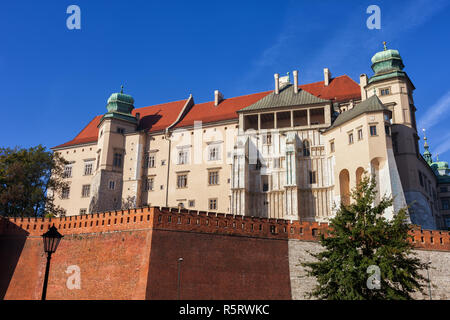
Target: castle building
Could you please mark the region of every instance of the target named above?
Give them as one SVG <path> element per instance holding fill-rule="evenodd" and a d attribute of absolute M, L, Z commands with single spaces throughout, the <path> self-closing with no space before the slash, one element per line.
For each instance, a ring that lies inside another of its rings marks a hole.
<path fill-rule="evenodd" d="M 122 92 L 112 94 L 107 103 L 107 112 L 94 118 L 73 140 L 52 148 L 70 162 L 65 169 L 65 176 L 70 185 L 57 199 L 57 204 L 66 209 L 68 215 L 123 209 L 144 205 L 173 207 L 263 217 L 325 222 L 332 217 L 340 202 L 349 203 L 351 191 L 364 174 L 375 174 L 380 200 L 383 195 L 394 196 L 394 205 L 384 213 L 388 219 L 398 210 L 408 205 L 411 222 L 429 229 L 445 229 L 450 226 L 449 195 L 450 180 L 448 163 L 433 162 L 427 146 L 423 157 L 419 151 L 413 94 L 415 87 L 406 72 L 399 51 L 384 48 L 372 57 L 373 76 L 361 75 L 358 84 L 346 75 L 333 78 L 328 67 L 323 70 L 323 81 L 301 85 L 298 70 L 287 76 L 274 75 L 274 90 L 230 98 L 226 98 L 216 89 L 213 102 L 195 103 L 192 95 L 183 100 L 134 109 L 134 98 Z"/>

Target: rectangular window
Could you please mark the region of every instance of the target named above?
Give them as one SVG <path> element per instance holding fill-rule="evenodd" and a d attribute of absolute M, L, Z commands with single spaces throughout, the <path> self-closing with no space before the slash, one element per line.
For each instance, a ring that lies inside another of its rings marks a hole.
<path fill-rule="evenodd" d="M 177 176 L 177 188 L 186 188 L 187 186 L 187 176 L 186 174 L 182 174 Z"/>
<path fill-rule="evenodd" d="M 217 210 L 217 200 L 218 202 L 217 198 L 212 198 L 214 199 L 209 199 L 208 202 L 208 206 L 209 210 Z"/>
<path fill-rule="evenodd" d="M 262 189 L 263 192 L 268 192 L 269 190 L 269 176 L 267 175 L 261 175 L 261 179 Z"/>
<path fill-rule="evenodd" d="M 195 207 L 195 200 L 189 200 L 189 207 Z"/>
<path fill-rule="evenodd" d="M 370 127 L 370 132 L 371 136 L 376 136 L 377 134 L 377 130 L 375 125 L 371 126 Z"/>
<path fill-rule="evenodd" d="M 316 172 L 314 171 L 309 171 L 309 183 L 311 184 L 315 184 L 316 182 Z"/>
<path fill-rule="evenodd" d="M 113 165 L 115 167 L 121 168 L 122 166 L 122 155 L 123 157 L 122 153 L 120 153 L 116 152 L 115 154 L 114 152 Z"/>
<path fill-rule="evenodd" d="M 363 130 L 362 129 L 358 129 L 358 140 L 362 140 L 363 138 Z"/>
<path fill-rule="evenodd" d="M 209 158 L 208 160 L 212 161 L 216 160 L 220 160 L 220 147 L 216 145 L 217 146 L 210 146 L 209 149 Z"/>
<path fill-rule="evenodd" d="M 155 166 L 155 155 L 147 153 L 144 158 L 144 168 L 154 168 Z"/>
<path fill-rule="evenodd" d="M 261 114 L 260 115 L 260 129 L 274 129 L 274 113 L 263 113 Z"/>
<path fill-rule="evenodd" d="M 331 152 L 335 152 L 335 145 L 334 141 L 331 141 L 330 144 L 330 150 Z"/>
<path fill-rule="evenodd" d="M 441 193 L 445 193 L 448 192 L 448 188 L 446 187 L 440 187 L 440 191 Z"/>
<path fill-rule="evenodd" d="M 389 95 L 390 93 L 390 88 L 383 88 L 385 89 L 380 89 L 380 95 L 382 96 Z"/>
<path fill-rule="evenodd" d="M 93 167 L 93 162 L 85 162 L 84 171 L 84 175 L 92 175 Z"/>
<path fill-rule="evenodd" d="M 113 180 L 109 181 L 109 188 L 110 190 L 114 190 L 115 188 L 115 181 L 111 181 Z"/>
<path fill-rule="evenodd" d="M 64 178 L 68 178 L 72 177 L 72 165 L 67 165 L 64 167 L 64 171 L 63 176 Z"/>
<path fill-rule="evenodd" d="M 184 150 L 183 151 L 179 151 L 178 154 L 178 164 L 180 165 L 187 164 L 188 154 L 188 152 Z"/>
<path fill-rule="evenodd" d="M 123 128 L 118 127 L 117 129 L 117 133 L 122 134 L 126 133 L 125 132 L 125 129 Z"/>
<path fill-rule="evenodd" d="M 84 209 L 80 209 L 79 214 L 81 215 L 85 215 L 87 213 L 87 209 L 83 208 Z"/>
<path fill-rule="evenodd" d="M 311 125 L 324 124 L 325 122 L 324 108 L 318 108 L 316 109 L 311 109 L 309 110 L 310 114 L 310 123 Z"/>
<path fill-rule="evenodd" d="M 68 199 L 70 194 L 70 187 L 66 187 L 62 189 L 62 191 L 61 198 L 64 199 Z"/>
<path fill-rule="evenodd" d="M 277 122 L 277 128 L 284 128 L 291 127 L 291 112 L 289 111 L 287 112 L 279 112 L 276 114 Z"/>
<path fill-rule="evenodd" d="M 390 131 L 390 126 L 386 125 L 385 126 L 385 131 L 386 135 L 390 136 L 391 132 Z"/>
<path fill-rule="evenodd" d="M 208 184 L 211 185 L 218 185 L 219 183 L 219 172 L 217 171 L 209 171 L 208 174 Z"/>
<path fill-rule="evenodd" d="M 349 144 L 353 144 L 354 140 L 353 139 L 353 133 L 350 133 L 348 134 Z"/>
<path fill-rule="evenodd" d="M 89 197 L 90 195 L 90 185 L 83 185 L 82 188 L 82 197 Z"/>
<path fill-rule="evenodd" d="M 145 191 L 153 191 L 154 185 L 154 178 L 149 178 L 145 180 Z"/>
<path fill-rule="evenodd" d="M 258 130 L 258 115 L 247 115 L 249 116 L 244 116 L 244 131 L 246 131 L 250 129 L 254 130 Z"/>
<path fill-rule="evenodd" d="M 293 112 L 293 118 L 294 126 L 306 126 L 308 125 L 308 121 L 307 110 L 297 110 Z"/>
<path fill-rule="evenodd" d="M 96 169 L 98 169 L 100 164 L 100 157 L 101 151 L 100 149 L 97 153 L 98 155 L 97 156 L 97 160 Z"/>
<path fill-rule="evenodd" d="M 272 137 L 271 133 L 266 133 L 268 134 L 264 134 L 263 137 L 263 144 L 269 145 L 272 144 Z"/>

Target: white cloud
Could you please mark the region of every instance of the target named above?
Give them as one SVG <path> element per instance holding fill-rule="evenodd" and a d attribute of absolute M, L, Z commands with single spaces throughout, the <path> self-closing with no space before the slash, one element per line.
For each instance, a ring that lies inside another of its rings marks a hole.
<path fill-rule="evenodd" d="M 426 115 L 419 120 L 420 129 L 424 128 L 430 130 L 440 121 L 445 120 L 450 112 L 450 90 L 445 95 L 440 98 L 436 103 L 426 109 Z"/>

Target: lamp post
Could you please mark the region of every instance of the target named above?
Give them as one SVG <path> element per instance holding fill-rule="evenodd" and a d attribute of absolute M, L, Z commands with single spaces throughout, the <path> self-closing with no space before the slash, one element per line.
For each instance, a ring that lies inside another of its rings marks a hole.
<path fill-rule="evenodd" d="M 180 300 L 180 294 L 181 278 L 180 280 L 181 274 L 181 263 L 183 260 L 184 259 L 180 257 L 178 260 L 178 272 L 177 289 L 177 299 Z"/>
<path fill-rule="evenodd" d="M 56 227 L 52 226 L 47 232 L 42 235 L 44 244 L 44 250 L 47 254 L 47 259 L 45 275 L 44 280 L 42 296 L 42 300 L 46 300 L 46 295 L 47 287 L 49 272 L 51 256 L 56 250 L 58 246 L 60 241 L 63 236 L 58 232 Z"/>

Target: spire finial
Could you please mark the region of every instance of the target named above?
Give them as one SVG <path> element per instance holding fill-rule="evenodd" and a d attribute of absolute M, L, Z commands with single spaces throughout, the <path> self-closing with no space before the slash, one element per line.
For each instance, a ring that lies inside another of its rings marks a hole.
<path fill-rule="evenodd" d="M 427 151 L 429 147 L 427 141 L 426 133 L 426 129 L 424 127 L 422 130 L 424 134 L 424 139 L 423 137 L 424 141 L 424 147 Z"/>
<path fill-rule="evenodd" d="M 123 93 L 123 90 L 124 86 L 122 85 L 121 84 L 121 89 L 120 93 L 124 94 Z"/>
<path fill-rule="evenodd" d="M 385 41 L 383 41 L 384 49 L 385 52 L 387 49 L 387 45 L 386 47 L 387 42 Z"/>

